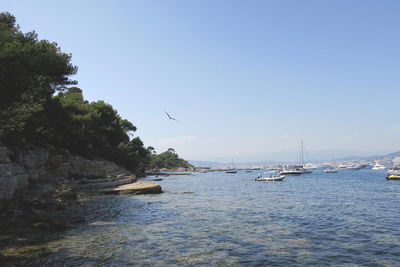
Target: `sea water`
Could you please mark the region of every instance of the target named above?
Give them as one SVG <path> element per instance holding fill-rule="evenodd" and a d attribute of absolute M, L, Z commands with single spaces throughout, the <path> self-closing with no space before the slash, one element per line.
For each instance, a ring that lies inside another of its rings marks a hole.
<path fill-rule="evenodd" d="M 221 172 L 197 173 L 187 176 L 169 176 L 158 182 L 166 192 L 159 195 L 123 196 L 100 196 L 84 203 L 88 213 L 85 223 L 70 230 L 49 244 L 55 252 L 41 261 L 42 265 L 59 263 L 68 266 L 91 265 L 119 266 L 124 265 L 157 266 L 221 266 L 352 265 L 388 266 L 400 264 L 400 181 L 386 181 L 384 171 L 362 170 L 344 170 L 326 175 L 321 169 L 299 176 L 288 176 L 281 182 L 263 182 L 249 181 L 257 177 L 258 171 L 250 172 L 238 171 L 237 175 Z"/>

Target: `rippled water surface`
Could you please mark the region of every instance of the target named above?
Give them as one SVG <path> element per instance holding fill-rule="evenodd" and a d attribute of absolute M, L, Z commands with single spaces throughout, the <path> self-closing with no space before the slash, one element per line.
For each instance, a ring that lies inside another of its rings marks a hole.
<path fill-rule="evenodd" d="M 319 169 L 312 173 L 299 176 L 287 176 L 283 182 L 259 182 L 240 180 L 255 178 L 258 172 L 247 173 L 241 170 L 236 174 L 226 174 L 222 172 L 166 177 L 158 183 L 168 192 L 160 195 L 122 196 L 104 196 L 93 199 L 86 203 L 88 214 L 87 223 L 69 231 L 60 239 L 48 245 L 58 250 L 42 263 L 62 263 L 68 266 L 88 265 L 149 265 L 163 266 L 167 265 L 228 266 L 305 265 L 343 265 L 400 266 L 400 181 L 385 181 L 385 172 L 368 170 L 350 170 L 332 174 L 325 174 Z"/>

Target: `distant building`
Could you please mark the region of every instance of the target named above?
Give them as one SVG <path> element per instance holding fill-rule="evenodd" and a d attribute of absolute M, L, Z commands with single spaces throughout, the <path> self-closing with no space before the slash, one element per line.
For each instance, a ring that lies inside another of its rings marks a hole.
<path fill-rule="evenodd" d="M 393 163 L 396 164 L 400 164 L 400 156 L 397 156 L 399 157 L 395 157 L 393 160 Z"/>

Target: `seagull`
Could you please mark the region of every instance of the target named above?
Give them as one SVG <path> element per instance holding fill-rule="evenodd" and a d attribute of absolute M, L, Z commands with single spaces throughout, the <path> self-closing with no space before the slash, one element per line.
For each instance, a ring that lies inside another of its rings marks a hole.
<path fill-rule="evenodd" d="M 178 122 L 179 121 L 169 115 L 166 111 L 164 111 L 170 120 L 174 120 Z"/>

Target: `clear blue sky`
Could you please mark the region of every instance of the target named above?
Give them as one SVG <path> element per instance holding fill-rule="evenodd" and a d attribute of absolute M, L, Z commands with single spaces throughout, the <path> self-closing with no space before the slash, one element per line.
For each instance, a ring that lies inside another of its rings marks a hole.
<path fill-rule="evenodd" d="M 154 146 L 158 152 L 174 147 L 185 159 L 232 161 L 269 159 L 274 151 L 297 151 L 302 138 L 310 151 L 319 150 L 342 150 L 365 155 L 400 150 L 400 1 L 339 0 L 335 1 L 202 1 L 40 1 L 1 1 L 1 10 L 14 14 L 24 32 L 34 30 L 39 34 L 39 38 L 57 42 L 63 51 L 72 54 L 74 64 L 79 67 L 77 78 L 85 96 L 90 101 L 102 99 L 114 106 L 123 117 L 133 122 L 138 128 L 137 134 L 148 145 Z M 164 109 L 178 119 L 179 123 L 167 120 Z"/>

